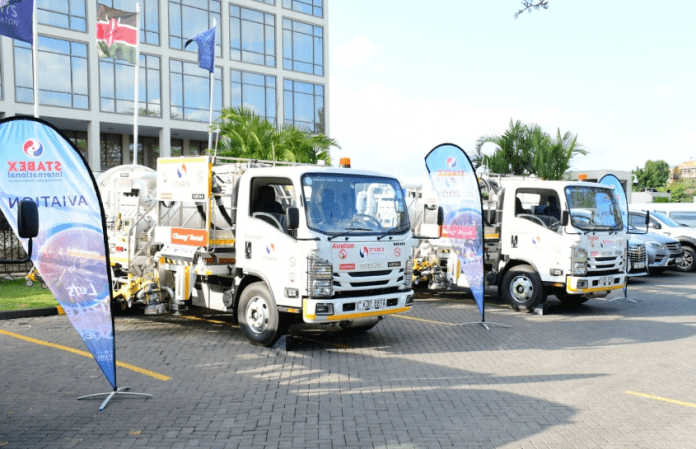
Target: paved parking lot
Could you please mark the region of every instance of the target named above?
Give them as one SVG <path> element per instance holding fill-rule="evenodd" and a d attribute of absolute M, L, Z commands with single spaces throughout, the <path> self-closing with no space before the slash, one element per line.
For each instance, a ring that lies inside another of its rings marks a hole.
<path fill-rule="evenodd" d="M 389 317 L 370 332 L 356 337 L 327 339 L 310 333 L 296 338 L 290 352 L 281 345 L 272 350 L 251 346 L 224 315 L 189 311 L 185 317 L 120 316 L 116 318 L 117 376 L 119 386 L 154 395 L 151 399 L 117 397 L 100 413 L 101 399 L 77 401 L 76 397 L 111 389 L 95 362 L 80 353 L 85 347 L 64 315 L 0 321 L 0 448 L 97 448 L 247 448 L 569 448 L 696 447 L 696 291 L 692 275 L 669 272 L 661 276 L 633 279 L 628 294 L 639 302 L 593 300 L 576 309 L 565 308 L 551 296 L 545 315 L 513 313 L 496 300 L 488 298 L 486 321 L 507 324 L 512 328 L 492 327 L 490 333 L 479 325 L 455 325 L 480 319 L 474 301 L 462 294 L 421 294 L 413 311 L 400 317 Z"/>

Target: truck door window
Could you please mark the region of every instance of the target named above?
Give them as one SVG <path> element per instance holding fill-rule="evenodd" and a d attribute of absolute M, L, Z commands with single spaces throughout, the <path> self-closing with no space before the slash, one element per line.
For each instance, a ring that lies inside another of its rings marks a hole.
<path fill-rule="evenodd" d="M 257 218 L 285 231 L 285 209 L 296 204 L 294 190 L 292 183 L 287 179 L 265 178 L 257 178 L 252 181 L 252 195 L 250 213 L 252 217 Z"/>

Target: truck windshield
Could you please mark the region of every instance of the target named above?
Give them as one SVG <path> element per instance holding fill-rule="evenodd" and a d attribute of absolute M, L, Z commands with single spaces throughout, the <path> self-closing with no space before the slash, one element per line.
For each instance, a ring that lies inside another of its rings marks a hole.
<path fill-rule="evenodd" d="M 346 235 L 362 235 L 403 234 L 410 229 L 402 188 L 397 180 L 383 177 L 347 174 L 307 174 L 302 177 L 303 196 L 308 226 L 312 229 L 331 236 Z"/>
<path fill-rule="evenodd" d="M 617 231 L 623 229 L 623 223 L 619 206 L 611 191 L 605 188 L 590 186 L 569 186 L 565 188 L 565 192 L 570 214 L 571 224 L 578 229 L 589 231 L 595 231 L 604 230 Z"/>

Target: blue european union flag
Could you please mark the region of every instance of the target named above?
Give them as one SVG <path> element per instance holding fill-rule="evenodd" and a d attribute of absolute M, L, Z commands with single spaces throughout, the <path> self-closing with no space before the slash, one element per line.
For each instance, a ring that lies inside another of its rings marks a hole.
<path fill-rule="evenodd" d="M 198 57 L 199 67 L 206 69 L 211 72 L 214 72 L 215 45 L 215 27 L 197 34 L 186 41 L 184 48 L 194 41 L 198 44 Z"/>

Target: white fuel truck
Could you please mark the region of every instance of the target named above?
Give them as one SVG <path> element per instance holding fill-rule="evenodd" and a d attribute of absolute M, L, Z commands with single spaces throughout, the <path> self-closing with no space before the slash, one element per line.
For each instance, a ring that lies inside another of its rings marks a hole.
<path fill-rule="evenodd" d="M 103 173 L 98 180 L 107 217 L 109 251 L 113 273 L 116 308 L 144 304 L 146 313 L 178 312 L 190 300 L 193 305 L 234 313 L 246 337 L 255 345 L 270 346 L 295 322 L 314 323 L 357 332 L 369 329 L 386 315 L 409 311 L 413 304 L 412 275 L 414 242 L 402 188 L 396 179 L 375 172 L 315 165 L 305 165 L 200 156 L 158 159 L 157 171 L 141 166 L 120 166 Z"/>
<path fill-rule="evenodd" d="M 514 310 L 529 312 L 546 300 L 547 295 L 554 295 L 564 303 L 581 304 L 593 297 L 604 297 L 612 290 L 623 288 L 626 284 L 627 240 L 619 208 L 611 188 L 598 183 L 557 181 L 545 181 L 535 178 L 491 176 L 480 178 L 481 193 L 483 197 L 484 241 L 484 263 L 487 285 L 497 287 L 498 293 Z M 426 282 L 431 289 L 444 289 L 459 285 L 466 287 L 466 280 L 459 276 L 459 262 L 448 239 L 425 240 L 416 248 L 414 260 L 414 280 L 416 284 Z M 406 195 L 414 233 L 429 233 L 427 227 L 432 227 L 438 203 L 436 194 L 428 184 L 424 187 L 412 186 L 407 189 Z"/>

